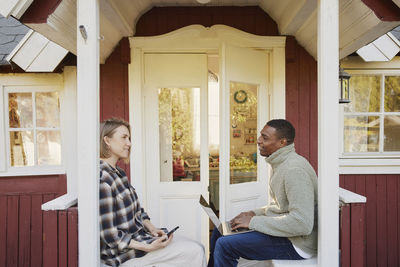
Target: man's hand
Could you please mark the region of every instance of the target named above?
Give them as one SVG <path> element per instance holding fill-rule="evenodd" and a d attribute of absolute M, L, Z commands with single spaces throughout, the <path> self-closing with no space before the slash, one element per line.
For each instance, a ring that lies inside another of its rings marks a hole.
<path fill-rule="evenodd" d="M 248 229 L 250 221 L 253 216 L 255 216 L 255 213 L 252 211 L 248 211 L 250 212 L 243 212 L 238 215 L 235 217 L 230 221 L 232 229 L 232 230 L 236 230 L 240 228 L 244 228 Z"/>

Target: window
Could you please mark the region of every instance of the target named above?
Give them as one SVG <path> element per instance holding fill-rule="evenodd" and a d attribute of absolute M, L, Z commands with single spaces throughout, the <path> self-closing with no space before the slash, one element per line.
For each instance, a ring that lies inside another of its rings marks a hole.
<path fill-rule="evenodd" d="M 6 92 L 6 100 L 8 104 L 8 115 L 6 129 L 6 133 L 8 152 L 8 167 L 14 167 L 37 166 L 50 165 L 61 165 L 61 143 L 60 120 L 60 101 L 58 91 L 41 91 L 40 89 L 29 92 L 10 89 Z"/>
<path fill-rule="evenodd" d="M 68 85 L 68 92 L 64 92 L 63 76 L 55 74 L 48 75 L 32 74 L 25 74 L 12 76 L 0 75 L 0 101 L 1 105 L 0 112 L 0 145 L 1 149 L 0 154 L 0 176 L 37 175 L 66 173 L 66 164 L 70 157 L 70 152 L 65 151 L 65 141 L 72 144 L 70 134 L 69 127 L 75 129 L 71 104 L 66 106 L 65 100 L 72 103 L 74 88 Z"/>
<path fill-rule="evenodd" d="M 368 156 L 372 157 L 383 156 L 398 156 L 400 151 L 400 76 L 380 74 L 353 74 L 350 80 L 351 95 L 351 103 L 344 105 L 343 120 L 343 156 Z"/>

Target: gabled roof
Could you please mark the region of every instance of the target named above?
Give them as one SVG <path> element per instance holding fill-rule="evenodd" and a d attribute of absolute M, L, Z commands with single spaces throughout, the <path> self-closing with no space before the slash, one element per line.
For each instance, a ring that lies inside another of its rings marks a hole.
<path fill-rule="evenodd" d="M 400 51 L 400 26 L 381 36 L 372 42 L 368 44 L 357 50 L 357 54 L 366 62 L 383 62 L 392 60 L 394 56 L 396 56 Z"/>
<path fill-rule="evenodd" d="M 66 55 L 68 51 L 60 46 L 50 41 L 45 37 L 39 33 L 35 32 L 17 20 L 10 16 L 7 18 L 0 16 L 0 65 L 11 65 L 11 60 L 25 71 L 28 72 L 52 72 L 58 65 Z"/>
<path fill-rule="evenodd" d="M 195 0 L 176 0 L 172 1 L 160 0 L 99 0 L 100 10 L 100 34 L 101 38 L 100 47 L 100 57 L 102 63 L 109 56 L 122 37 L 133 36 L 136 30 L 136 23 L 146 12 L 155 7 L 163 7 L 242 6 L 258 6 L 272 18 L 277 24 L 281 35 L 294 35 L 297 40 L 313 57 L 317 59 L 317 20 L 318 0 L 312 0 L 223 0 L 212 0 L 204 6 Z M 400 25 L 400 8 L 390 0 L 381 1 L 373 0 L 339 0 L 339 57 L 343 58 L 389 31 Z M 36 31 L 42 34 L 76 55 L 76 4 L 76 0 L 49 0 L 43 1 L 35 0 L 29 7 L 21 18 L 23 22 Z M 21 3 L 29 0 L 14 0 Z"/>
<path fill-rule="evenodd" d="M 21 23 L 17 20 L 12 17 L 6 18 L 0 15 L 0 65 L 7 65 L 11 64 L 5 59 L 13 50 L 29 30 L 29 28 Z"/>

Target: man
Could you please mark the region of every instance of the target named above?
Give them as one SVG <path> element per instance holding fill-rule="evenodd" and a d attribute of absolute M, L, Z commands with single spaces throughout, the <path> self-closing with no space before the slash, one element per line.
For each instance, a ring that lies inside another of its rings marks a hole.
<path fill-rule="evenodd" d="M 232 229 L 248 228 L 256 231 L 221 237 L 218 231 L 214 231 L 211 240 L 211 253 L 209 265 L 219 267 L 237 266 L 237 261 L 240 257 L 252 260 L 284 259 L 297 260 L 309 258 L 317 254 L 317 177 L 314 170 L 307 160 L 296 153 L 294 147 L 295 129 L 287 120 L 271 120 L 265 125 L 257 141 L 260 153 L 272 167 L 272 176 L 270 177 L 269 188 L 270 201 L 266 207 L 248 212 L 243 212 L 231 220 Z"/>

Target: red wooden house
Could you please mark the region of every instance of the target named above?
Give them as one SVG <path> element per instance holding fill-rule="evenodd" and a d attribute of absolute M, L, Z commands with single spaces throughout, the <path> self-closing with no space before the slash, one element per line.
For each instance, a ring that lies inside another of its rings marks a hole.
<path fill-rule="evenodd" d="M 209 227 L 208 220 L 197 205 L 199 193 L 207 196 L 219 210 L 221 218 L 228 219 L 241 210 L 260 206 L 266 202 L 268 168 L 257 154 L 255 140 L 264 123 L 271 118 L 287 118 L 296 128 L 296 151 L 309 160 L 319 174 L 319 224 L 320 228 L 319 266 L 339 266 L 339 245 L 341 266 L 400 266 L 399 199 L 397 195 L 400 175 L 399 121 L 400 113 L 399 90 L 396 86 L 400 68 L 394 60 L 390 68 L 377 67 L 376 72 L 364 73 L 365 67 L 355 64 L 348 56 L 400 24 L 400 4 L 394 0 L 291 1 L 243 0 L 230 1 L 212 0 L 204 5 L 194 0 L 164 1 L 144 0 L 138 1 L 116 0 L 88 1 L 62 0 L 17 0 L 0 6 L 0 14 L 14 17 L 32 29 L 8 57 L 14 67 L 2 67 L 0 77 L 0 145 L 0 266 L 79 266 L 97 266 L 99 262 L 97 207 L 98 122 L 109 117 L 121 117 L 131 123 L 133 146 L 130 164 L 125 166 L 140 197 L 156 224 L 171 227 L 179 222 L 183 227 L 180 233 L 207 244 Z M 352 104 L 339 107 L 338 80 L 339 60 L 359 81 L 368 84 L 353 91 Z M 344 205 L 339 218 L 339 185 L 344 188 L 366 197 L 367 203 Z M 365 110 L 359 110 L 357 105 L 366 106 Z"/>

